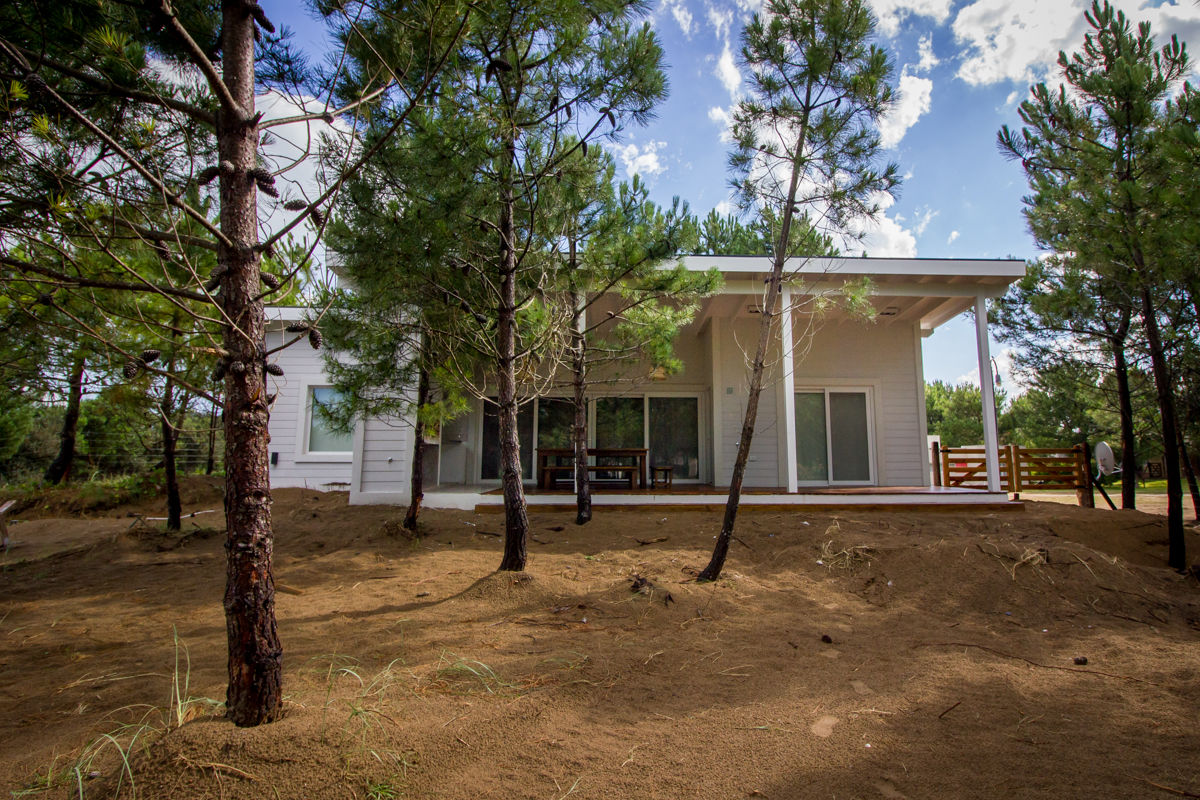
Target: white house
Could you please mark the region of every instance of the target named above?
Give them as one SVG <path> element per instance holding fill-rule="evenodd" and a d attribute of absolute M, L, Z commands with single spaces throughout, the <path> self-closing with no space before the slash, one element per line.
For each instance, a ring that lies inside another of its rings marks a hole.
<path fill-rule="evenodd" d="M 930 487 L 921 339 L 943 323 L 968 310 L 975 310 L 977 336 L 962 346 L 976 348 L 981 375 L 991 375 L 984 305 L 1025 273 L 1019 260 L 825 258 L 809 260 L 795 270 L 784 290 L 780 334 L 772 350 L 745 482 L 748 502 L 819 504 L 836 495 L 838 502 L 946 502 L 993 502 L 1005 498 L 996 482 L 989 493 Z M 645 448 L 651 465 L 672 467 L 673 494 L 651 490 L 612 495 L 608 502 L 676 504 L 685 491 L 691 503 L 721 502 L 732 470 L 748 392 L 748 354 L 755 347 L 769 262 L 765 257 L 685 257 L 688 270 L 720 269 L 726 281 L 722 292 L 707 299 L 675 345 L 684 367 L 678 374 L 616 381 L 589 391 L 590 435 L 596 447 Z M 278 354 L 285 376 L 275 379 L 277 395 L 270 420 L 272 485 L 348 489 L 351 503 L 406 503 L 409 497 L 412 419 L 365 419 L 350 436 L 332 435 L 311 410 L 334 395 L 323 374 L 321 355 L 301 344 Z M 426 451 L 426 505 L 467 508 L 501 501 L 488 491 L 499 486 L 497 421 L 480 400 L 471 412 L 445 425 Z M 521 454 L 528 486 L 536 486 L 536 449 L 563 446 L 571 412 L 563 396 L 531 399 L 520 411 Z M 836 297 L 847 283 L 869 279 L 875 315 L 870 321 L 837 308 L 814 316 L 814 299 Z M 301 318 L 303 309 L 276 308 L 268 335 L 268 349 L 279 345 L 286 322 Z M 997 439 L 991 381 L 983 381 L 986 444 L 995 454 Z M 574 502 L 571 493 L 548 493 L 538 501 L 559 504 Z"/>

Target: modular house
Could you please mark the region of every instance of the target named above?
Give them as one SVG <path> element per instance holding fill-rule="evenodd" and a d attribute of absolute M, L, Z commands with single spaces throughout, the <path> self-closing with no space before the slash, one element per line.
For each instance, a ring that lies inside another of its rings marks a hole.
<path fill-rule="evenodd" d="M 1001 296 L 1025 271 L 1019 260 L 821 258 L 795 261 L 784 288 L 778 334 L 771 348 L 745 482 L 747 502 L 818 503 L 834 494 L 841 502 L 947 502 L 1006 500 L 997 483 L 990 492 L 930 488 L 921 340 L 943 323 L 974 309 L 977 335 L 961 345 L 976 352 L 981 375 L 992 374 L 986 327 L 986 299 Z M 613 495 L 611 502 L 671 504 L 681 497 L 722 499 L 731 475 L 747 399 L 749 364 L 757 338 L 769 260 L 764 257 L 687 256 L 682 261 L 689 270 L 719 269 L 725 279 L 722 291 L 702 301 L 699 312 L 675 343 L 683 369 L 669 376 L 624 363 L 589 390 L 589 437 L 596 448 L 642 448 L 650 468 L 670 466 L 671 492 L 645 487 Z M 278 354 L 285 375 L 274 379 L 277 395 L 270 420 L 271 485 L 348 490 L 351 504 L 408 502 L 414 430 L 413 418 L 363 419 L 351 435 L 332 434 L 312 408 L 337 398 L 323 374 L 321 353 L 296 345 Z M 499 502 L 498 420 L 482 399 L 467 414 L 442 426 L 428 441 L 425 466 L 426 506 L 465 508 Z M 572 413 L 565 384 L 562 393 L 529 399 L 519 413 L 521 456 L 528 488 L 539 486 L 537 450 L 567 446 Z M 860 285 L 867 280 L 873 316 L 851 313 L 836 301 L 847 284 Z M 268 349 L 281 343 L 285 324 L 303 317 L 303 309 L 269 309 Z M 996 451 L 996 424 L 990 381 L 983 382 L 986 445 Z M 571 504 L 572 493 L 545 491 L 545 502 Z M 589 313 L 605 314 L 603 301 Z"/>

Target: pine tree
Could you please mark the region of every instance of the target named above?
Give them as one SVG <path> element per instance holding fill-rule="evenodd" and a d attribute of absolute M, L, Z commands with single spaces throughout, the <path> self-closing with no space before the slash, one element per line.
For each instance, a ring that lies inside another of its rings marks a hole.
<path fill-rule="evenodd" d="M 742 59 L 750 71 L 751 95 L 737 106 L 733 128 L 735 149 L 729 160 L 742 207 L 764 214 L 771 224 L 771 271 L 766 290 L 756 350 L 751 366 L 749 394 L 722 527 L 710 562 L 700 575 L 700 580 L 716 580 L 723 567 L 733 533 L 762 388 L 767 352 L 780 311 L 777 307 L 788 262 L 797 256 L 820 255 L 811 237 L 797 237 L 794 227 L 821 224 L 845 234 L 853 221 L 879 212 L 874 196 L 892 189 L 897 182 L 895 165 L 876 166 L 880 143 L 876 125 L 892 100 L 891 65 L 885 53 L 870 42 L 875 22 L 867 3 L 862 0 L 769 0 L 765 12 L 754 17 L 743 33 Z"/>
<path fill-rule="evenodd" d="M 1070 253 L 1127 296 L 1138 314 L 1157 392 L 1167 476 L 1169 565 L 1182 570 L 1186 565 L 1178 444 L 1179 432 L 1174 397 L 1176 382 L 1169 359 L 1171 290 L 1185 270 L 1192 275 L 1195 234 L 1172 222 L 1180 210 L 1177 195 L 1169 189 L 1176 175 L 1170 154 L 1172 106 L 1168 101 L 1191 69 L 1185 47 L 1174 38 L 1159 50 L 1145 22 L 1134 31 L 1130 21 L 1107 2 L 1096 2 L 1085 16 L 1090 27 L 1080 52 L 1059 55 L 1058 64 L 1064 84 L 1055 91 L 1039 83 L 1019 109 L 1024 126 L 1018 133 L 1005 127 L 998 133 L 1000 150 L 1023 163 L 1032 191 L 1026 200 L 1027 214 L 1034 237 L 1044 247 Z"/>

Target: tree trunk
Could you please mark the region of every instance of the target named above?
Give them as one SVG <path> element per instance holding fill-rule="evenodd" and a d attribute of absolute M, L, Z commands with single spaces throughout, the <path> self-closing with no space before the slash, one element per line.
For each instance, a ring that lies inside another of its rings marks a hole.
<path fill-rule="evenodd" d="M 1190 456 L 1182 431 L 1180 431 L 1178 440 L 1179 454 L 1185 473 L 1193 506 L 1195 520 L 1200 522 L 1200 484 L 1198 484 L 1195 470 L 1192 464 Z"/>
<path fill-rule="evenodd" d="M 499 569 L 503 571 L 524 571 L 527 560 L 528 519 L 520 461 L 515 369 L 516 335 L 516 257 L 514 246 L 513 195 L 511 187 L 504 185 L 499 226 L 501 257 L 501 293 L 498 312 L 498 417 L 501 442 L 501 463 L 505 516 L 504 554 Z M 515 160 L 514 144 L 509 141 L 507 158 L 510 167 Z"/>
<path fill-rule="evenodd" d="M 167 373 L 162 400 L 160 406 L 160 424 L 163 441 L 163 457 L 167 510 L 166 528 L 170 531 L 179 531 L 181 527 L 181 503 L 179 483 L 177 474 L 176 455 L 177 431 L 171 420 L 173 411 L 174 393 L 174 382 L 171 374 L 175 364 L 173 356 L 167 363 L 166 369 Z"/>
<path fill-rule="evenodd" d="M 402 524 L 403 529 L 416 532 L 418 524 L 418 517 L 423 497 L 425 443 L 424 438 L 424 426 L 421 422 L 421 413 L 428 403 L 430 388 L 430 381 L 426 358 L 427 343 L 423 341 L 418 377 L 417 407 L 412 469 L 410 487 L 410 502 Z"/>
<path fill-rule="evenodd" d="M 214 401 L 210 409 L 210 413 L 208 439 L 208 446 L 205 470 L 205 474 L 211 476 L 215 469 L 215 446 L 217 413 L 218 405 Z"/>
<path fill-rule="evenodd" d="M 253 726 L 277 719 L 282 711 L 282 651 L 277 631 L 272 560 L 273 543 L 269 475 L 267 382 L 265 368 L 265 328 L 260 282 L 255 181 L 248 172 L 256 167 L 258 135 L 254 111 L 254 23 L 244 2 L 224 0 L 223 7 L 223 79 L 240 110 L 223 105 L 216 118 L 219 159 L 233 168 L 220 176 L 220 229 L 229 242 L 218 242 L 218 268 L 222 270 L 220 297 L 228 321 L 224 327 L 223 343 L 228 364 L 224 402 L 227 550 L 227 581 L 224 599 L 228 641 L 227 715 L 237 726 Z"/>
<path fill-rule="evenodd" d="M 75 454 L 78 420 L 79 420 L 86 361 L 81 349 L 76 355 L 69 378 L 68 401 L 61 431 L 59 452 L 44 474 L 44 479 L 47 483 L 56 484 L 69 482 Z"/>
<path fill-rule="evenodd" d="M 1134 417 L 1125 348 L 1125 342 L 1123 338 L 1119 341 L 1113 339 L 1114 365 L 1114 373 L 1116 378 L 1120 416 L 1121 440 L 1121 470 L 1122 508 L 1129 509 L 1136 508 L 1137 462 L 1136 443 L 1134 431 Z"/>
<path fill-rule="evenodd" d="M 1145 329 L 1159 405 L 1165 456 L 1164 460 L 1167 483 L 1168 559 L 1169 566 L 1178 570 L 1186 569 L 1186 544 L 1183 525 L 1181 480 L 1179 459 L 1176 455 L 1178 437 L 1174 406 L 1172 377 L 1166 360 L 1153 301 L 1148 288 L 1143 288 L 1141 295 L 1141 317 Z"/>
<path fill-rule="evenodd" d="M 747 404 L 722 525 L 710 562 L 698 576 L 697 581 L 715 581 L 723 568 L 733 535 L 745 471 L 756 423 L 758 405 L 762 389 L 766 357 L 776 312 L 776 305 L 781 293 L 783 267 L 788 257 L 788 245 L 800 170 L 793 167 L 788 196 L 782 219 L 780 238 L 777 245 L 760 320 L 760 330 L 751 372 Z M 802 133 L 796 146 L 796 160 L 802 156 L 806 136 Z M 781 342 L 781 347 L 792 347 L 792 342 Z M 782 313 L 791 313 L 791 309 L 783 309 Z M 795 402 L 791 397 L 786 402 Z"/>
<path fill-rule="evenodd" d="M 575 479 L 577 506 L 576 525 L 584 525 L 592 519 L 592 502 L 589 477 L 587 445 L 588 434 L 586 398 L 586 342 L 584 333 L 586 326 L 584 310 L 586 299 L 582 293 L 576 292 L 573 300 L 576 313 L 572 334 L 574 423 L 573 430 L 575 457 Z M 572 252 L 575 245 L 572 241 Z"/>

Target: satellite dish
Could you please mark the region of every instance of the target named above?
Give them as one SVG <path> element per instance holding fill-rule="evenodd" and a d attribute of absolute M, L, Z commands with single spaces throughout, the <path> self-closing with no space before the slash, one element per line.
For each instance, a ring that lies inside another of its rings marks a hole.
<path fill-rule="evenodd" d="M 1098 467 L 1100 473 L 1104 475 L 1110 475 L 1117 471 L 1114 454 L 1112 448 L 1105 442 L 1101 441 L 1096 444 L 1095 449 L 1095 457 Z"/>

